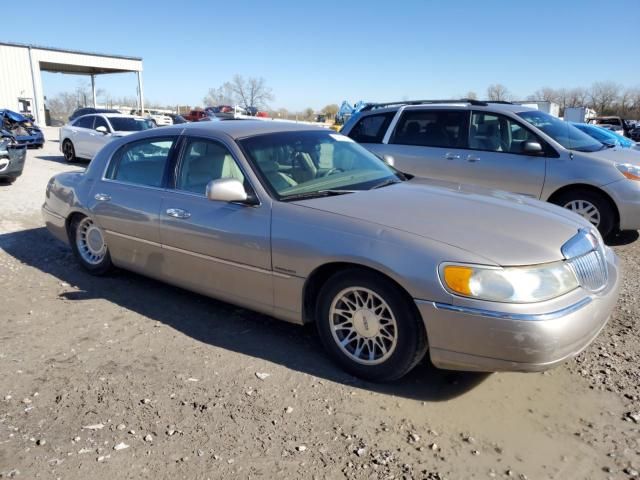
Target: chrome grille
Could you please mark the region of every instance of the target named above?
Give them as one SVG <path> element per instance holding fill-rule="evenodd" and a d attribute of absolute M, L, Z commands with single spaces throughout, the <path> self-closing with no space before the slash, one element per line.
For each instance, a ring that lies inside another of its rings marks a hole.
<path fill-rule="evenodd" d="M 600 290 L 606 286 L 608 276 L 607 265 L 604 253 L 601 249 L 597 249 L 585 254 L 574 258 L 568 259 L 568 263 L 573 270 L 581 286 L 586 289 L 593 292 Z"/>

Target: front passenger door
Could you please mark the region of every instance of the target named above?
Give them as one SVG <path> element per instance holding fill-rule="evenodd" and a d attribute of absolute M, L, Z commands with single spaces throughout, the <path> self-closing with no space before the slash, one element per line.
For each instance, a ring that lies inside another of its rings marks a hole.
<path fill-rule="evenodd" d="M 539 198 L 544 184 L 546 169 L 546 158 L 544 153 L 533 155 L 524 152 L 523 147 L 526 142 L 539 142 L 545 151 L 549 151 L 545 142 L 523 125 L 511 118 L 497 113 L 473 111 L 469 131 L 469 150 L 466 155 L 462 175 L 465 182 Z"/>
<path fill-rule="evenodd" d="M 270 313 L 273 307 L 273 294 L 270 237 L 271 214 L 269 205 L 250 206 L 242 204 L 209 200 L 205 195 L 206 186 L 212 180 L 224 178 L 234 178 L 244 183 L 246 191 L 251 192 L 252 188 L 235 158 L 227 147 L 222 142 L 205 138 L 187 137 L 175 170 L 174 188 L 165 192 L 160 211 L 161 226 L 160 235 L 166 267 L 163 273 L 166 279 L 186 288 L 265 312 Z"/>

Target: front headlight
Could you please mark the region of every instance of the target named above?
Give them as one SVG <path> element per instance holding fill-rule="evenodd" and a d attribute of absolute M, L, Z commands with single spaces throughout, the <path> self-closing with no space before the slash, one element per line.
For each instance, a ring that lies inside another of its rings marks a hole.
<path fill-rule="evenodd" d="M 618 170 L 628 179 L 633 180 L 640 181 L 640 167 L 634 165 L 629 163 L 621 164 L 616 163 L 615 165 Z"/>
<path fill-rule="evenodd" d="M 443 264 L 440 269 L 440 274 L 443 285 L 450 293 L 477 299 L 497 302 L 528 303 L 538 302 L 551 299 L 560 296 L 573 290 L 580 285 L 571 267 L 563 261 L 553 263 L 535 266 L 521 267 L 498 267 L 471 265 Z"/>

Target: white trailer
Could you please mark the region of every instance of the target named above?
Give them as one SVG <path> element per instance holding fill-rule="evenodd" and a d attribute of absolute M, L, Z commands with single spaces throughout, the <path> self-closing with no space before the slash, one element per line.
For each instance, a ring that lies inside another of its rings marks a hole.
<path fill-rule="evenodd" d="M 564 114 L 564 120 L 567 121 L 579 123 L 584 123 L 590 118 L 597 116 L 596 111 L 592 109 L 587 107 L 566 107 Z"/>

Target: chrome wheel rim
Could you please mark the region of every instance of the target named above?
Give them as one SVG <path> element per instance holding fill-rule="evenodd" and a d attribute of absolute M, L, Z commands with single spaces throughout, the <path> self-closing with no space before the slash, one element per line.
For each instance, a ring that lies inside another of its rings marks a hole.
<path fill-rule="evenodd" d="M 64 156 L 67 161 L 71 161 L 73 158 L 73 147 L 70 142 L 66 141 L 63 147 L 64 155 Z"/>
<path fill-rule="evenodd" d="M 598 227 L 601 221 L 599 209 L 595 205 L 588 201 L 584 200 L 572 200 L 564 205 L 564 207 L 580 215 L 586 219 L 596 227 Z"/>
<path fill-rule="evenodd" d="M 78 224 L 76 232 L 76 245 L 79 253 L 83 260 L 92 265 L 97 265 L 103 260 L 107 252 L 107 248 L 102 231 L 90 218 L 86 217 Z"/>
<path fill-rule="evenodd" d="M 361 287 L 349 287 L 339 292 L 335 297 L 330 307 L 329 318 L 331 332 L 334 340 L 342 352 L 355 362 L 366 365 L 375 365 L 385 362 L 393 353 L 397 345 L 397 336 L 398 330 L 395 316 L 385 300 L 372 290 Z"/>

